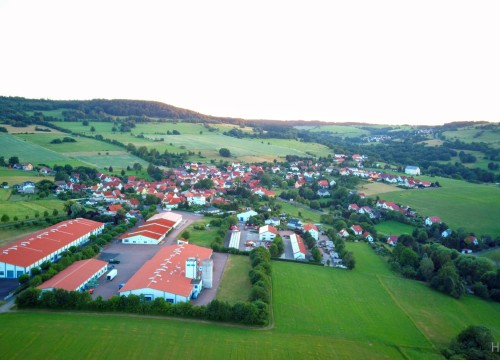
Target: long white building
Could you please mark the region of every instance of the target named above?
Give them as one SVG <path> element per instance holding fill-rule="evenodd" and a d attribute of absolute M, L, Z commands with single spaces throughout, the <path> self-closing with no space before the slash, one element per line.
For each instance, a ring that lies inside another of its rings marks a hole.
<path fill-rule="evenodd" d="M 78 246 L 86 243 L 91 235 L 97 235 L 101 233 L 104 228 L 104 223 L 81 218 L 64 221 L 25 237 L 9 245 L 0 248 L 0 278 L 17 278 L 22 275 L 30 272 L 32 268 L 40 266 L 43 262 L 47 261 L 54 262 L 59 258 L 60 254 L 73 246 Z"/>

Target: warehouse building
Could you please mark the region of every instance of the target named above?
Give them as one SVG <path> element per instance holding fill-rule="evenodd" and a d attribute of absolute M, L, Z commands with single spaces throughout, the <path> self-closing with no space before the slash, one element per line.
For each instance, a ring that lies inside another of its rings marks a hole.
<path fill-rule="evenodd" d="M 88 259 L 75 262 L 67 268 L 60 272 L 50 279 L 39 286 L 37 288 L 43 291 L 51 291 L 55 289 L 63 289 L 69 291 L 84 291 L 87 283 L 96 281 L 100 277 L 107 271 L 108 266 L 107 262 L 95 259 Z"/>
<path fill-rule="evenodd" d="M 173 222 L 175 224 L 171 227 L 176 228 L 180 225 L 183 219 L 182 215 L 169 211 L 165 212 L 164 212 L 153 215 L 148 221 L 151 221 L 161 219 Z"/>
<path fill-rule="evenodd" d="M 213 264 L 211 258 L 213 253 L 211 249 L 189 244 L 182 244 L 162 247 L 153 258 L 145 263 L 119 291 L 121 295 L 143 295 L 147 301 L 152 301 L 158 298 L 163 298 L 165 301 L 173 303 L 186 302 L 193 298 L 197 298 L 203 288 L 212 288 Z"/>
<path fill-rule="evenodd" d="M 163 241 L 167 234 L 172 230 L 176 222 L 159 218 L 157 219 L 149 219 L 148 221 L 134 229 L 130 230 L 119 237 L 124 244 L 141 244 L 156 245 Z"/>
<path fill-rule="evenodd" d="M 259 228 L 259 240 L 262 241 L 273 241 L 278 234 L 278 232 L 276 228 L 270 225 L 266 225 Z"/>
<path fill-rule="evenodd" d="M 306 254 L 307 256 L 307 251 L 302 239 L 299 235 L 295 234 L 291 234 L 290 237 L 291 244 L 292 246 L 293 256 L 295 260 L 305 260 Z"/>
<path fill-rule="evenodd" d="M 53 262 L 59 259 L 60 254 L 72 246 L 78 246 L 86 243 L 91 235 L 99 235 L 105 227 L 103 223 L 81 218 L 64 221 L 25 237 L 9 245 L 0 248 L 0 278 L 17 278 L 25 273 L 29 273 L 32 268 L 40 266 L 43 262 L 48 261 Z"/>

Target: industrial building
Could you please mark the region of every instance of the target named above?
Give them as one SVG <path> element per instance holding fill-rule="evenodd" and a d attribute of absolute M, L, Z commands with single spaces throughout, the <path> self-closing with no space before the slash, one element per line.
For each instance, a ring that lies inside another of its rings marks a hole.
<path fill-rule="evenodd" d="M 171 227 L 176 228 L 180 225 L 183 219 L 182 215 L 169 211 L 165 212 L 164 212 L 153 215 L 152 217 L 147 220 L 149 221 L 161 219 L 173 222 L 175 224 Z"/>
<path fill-rule="evenodd" d="M 176 222 L 170 220 L 166 220 L 162 218 L 158 218 L 154 219 L 152 218 L 148 220 L 148 221 L 134 229 L 130 230 L 119 237 L 124 244 L 142 244 L 155 245 L 159 244 L 174 227 Z"/>
<path fill-rule="evenodd" d="M 51 291 L 55 289 L 63 289 L 69 291 L 83 291 L 89 282 L 94 282 L 106 272 L 108 268 L 108 264 L 107 262 L 95 259 L 88 259 L 86 260 L 77 261 L 36 288 L 43 290 L 44 291 Z"/>
<path fill-rule="evenodd" d="M 278 232 L 276 228 L 270 225 L 266 225 L 259 228 L 259 240 L 262 241 L 273 241 L 278 234 Z"/>
<path fill-rule="evenodd" d="M 163 298 L 165 301 L 173 303 L 186 302 L 193 298 L 197 298 L 203 288 L 212 288 L 213 267 L 212 254 L 213 253 L 211 249 L 189 244 L 176 245 L 166 246 L 160 249 L 155 256 L 146 262 L 119 291 L 121 295 L 143 295 L 147 301 L 152 301 L 158 298 Z"/>
<path fill-rule="evenodd" d="M 48 261 L 53 262 L 58 260 L 61 253 L 73 246 L 78 246 L 86 243 L 91 235 L 97 235 L 101 233 L 104 228 L 104 223 L 81 218 L 64 221 L 25 237 L 9 245 L 0 248 L 0 278 L 17 278 L 22 275 L 30 272 L 32 268 L 40 266 L 43 262 Z"/>
<path fill-rule="evenodd" d="M 299 235 L 295 234 L 291 234 L 290 237 L 291 244 L 292 246 L 293 256 L 295 260 L 305 260 L 306 254 L 307 256 L 307 251 L 302 239 Z"/>

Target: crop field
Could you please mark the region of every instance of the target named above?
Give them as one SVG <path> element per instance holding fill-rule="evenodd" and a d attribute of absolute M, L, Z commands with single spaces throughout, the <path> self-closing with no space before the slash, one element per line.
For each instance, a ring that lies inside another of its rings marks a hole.
<path fill-rule="evenodd" d="M 477 235 L 484 234 L 499 236 L 500 232 L 499 218 L 500 214 L 500 188 L 492 184 L 474 184 L 463 181 L 436 177 L 432 178 L 422 176 L 418 179 L 433 181 L 439 181 L 441 188 L 427 189 L 416 189 L 401 191 L 389 192 L 381 195 L 381 199 L 392 201 L 410 206 L 423 216 L 438 216 L 453 229 L 463 228 L 467 231 L 473 232 Z"/>
<path fill-rule="evenodd" d="M 2 150 L 2 155 L 7 159 L 12 156 L 17 156 L 21 162 L 29 162 L 35 165 L 41 163 L 57 162 L 64 165 L 68 159 L 63 155 L 27 141 L 23 141 L 16 136 L 1 133 L 0 136 L 0 147 Z"/>
<path fill-rule="evenodd" d="M 385 221 L 375 225 L 375 227 L 378 233 L 381 233 L 387 235 L 396 235 L 409 234 L 411 235 L 414 229 L 412 226 L 398 222 L 394 221 Z"/>
<path fill-rule="evenodd" d="M 33 125 L 31 125 L 23 127 L 15 127 L 11 125 L 5 124 L 1 124 L 2 127 L 5 127 L 10 134 L 32 133 L 41 134 L 60 134 L 62 133 L 57 130 L 53 129 L 48 129 L 51 131 L 49 132 L 40 131 L 36 130 L 37 127 L 47 129 L 45 126 Z"/>
<path fill-rule="evenodd" d="M 35 312 L 21 312 L 1 314 L 0 345 L 4 358 L 37 358 L 41 354 L 50 352 L 52 358 L 90 358 L 95 357 L 118 358 L 140 358 L 146 353 L 153 358 L 159 358 L 168 353 L 170 357 L 216 359 L 226 358 L 251 359 L 269 358 L 276 359 L 331 358 L 370 359 L 402 358 L 423 359 L 441 359 L 439 351 L 462 329 L 471 324 L 483 324 L 491 329 L 495 338 L 500 337 L 500 306 L 471 296 L 457 300 L 432 290 L 420 282 L 404 279 L 390 272 L 387 264 L 364 243 L 347 243 L 348 249 L 354 252 L 357 260 L 357 268 L 353 271 L 273 261 L 273 307 L 275 323 L 272 329 L 256 330 L 215 323 L 118 315 Z"/>
<path fill-rule="evenodd" d="M 77 137 L 66 134 L 60 134 L 44 133 L 42 134 L 21 134 L 16 136 L 19 138 L 53 151 L 60 153 L 85 152 L 88 151 L 124 151 L 121 147 L 92 139 L 81 137 Z M 65 137 L 75 138 L 76 142 L 56 144 L 51 144 L 50 142 L 55 139 L 61 139 Z"/>
<path fill-rule="evenodd" d="M 217 293 L 217 299 L 223 301 L 227 301 L 230 303 L 234 303 L 239 301 L 246 302 L 250 295 L 251 289 L 251 285 L 248 274 L 251 269 L 249 257 L 248 256 L 234 255 L 230 255 L 227 261 L 221 283 Z"/>
<path fill-rule="evenodd" d="M 54 209 L 58 210 L 59 214 L 62 214 L 64 202 L 60 200 L 52 199 L 44 199 L 42 200 L 32 200 L 0 201 L 0 216 L 7 214 L 10 218 L 10 222 L 14 221 L 14 217 L 17 216 L 18 220 L 22 221 L 26 220 L 26 215 L 30 219 L 34 219 L 37 211 L 41 219 L 43 218 L 43 214 L 46 210 L 51 216 Z"/>
<path fill-rule="evenodd" d="M 296 126 L 297 129 L 301 129 L 308 130 L 314 132 L 331 132 L 334 136 L 347 137 L 357 137 L 367 135 L 369 134 L 369 131 L 360 128 L 355 126 L 341 125 L 324 125 L 320 126 Z"/>
<path fill-rule="evenodd" d="M 51 176 L 39 175 L 38 173 L 31 171 L 14 170 L 12 169 L 0 168 L 0 183 L 6 181 L 9 185 L 17 184 L 26 181 L 31 181 L 38 182 L 45 179 L 52 180 L 55 179 Z"/>
<path fill-rule="evenodd" d="M 135 162 L 140 163 L 143 167 L 147 167 L 148 163 L 141 159 L 125 151 L 116 151 L 112 152 L 109 152 L 109 154 L 103 153 L 100 154 L 96 153 L 77 154 L 73 157 L 81 161 L 95 166 L 99 169 L 108 168 L 112 166 L 114 171 L 125 169 L 129 166 L 132 167 Z"/>

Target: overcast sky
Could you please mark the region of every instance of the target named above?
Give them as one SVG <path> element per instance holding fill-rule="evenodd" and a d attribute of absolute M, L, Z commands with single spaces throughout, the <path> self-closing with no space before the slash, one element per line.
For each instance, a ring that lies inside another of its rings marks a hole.
<path fill-rule="evenodd" d="M 159 101 L 211 115 L 255 119 L 349 121 L 394 124 L 435 124 L 463 120 L 500 121 L 500 98 L 499 1 L 382 0 L 304 1 L 219 1 L 140 1 L 0 0 L 0 95 L 58 99 L 124 98 Z"/>

